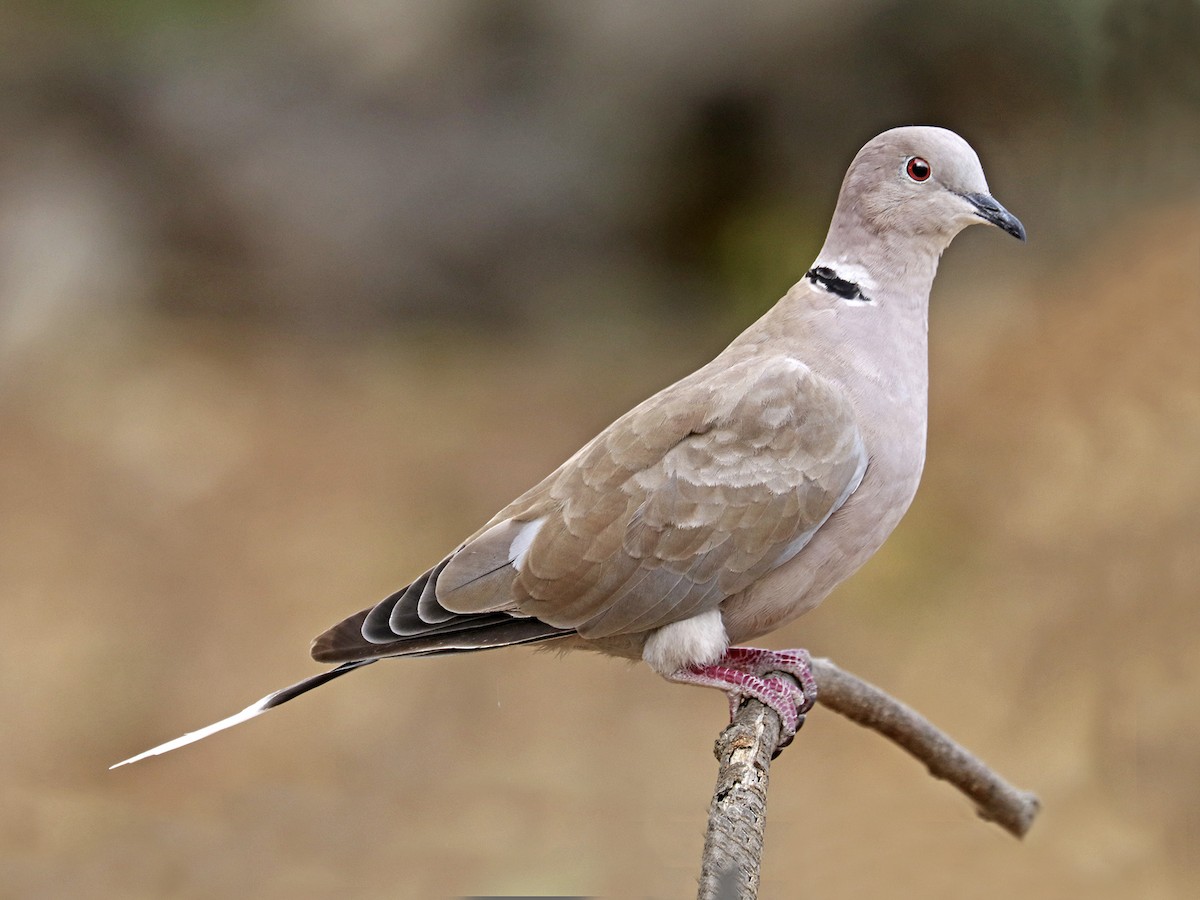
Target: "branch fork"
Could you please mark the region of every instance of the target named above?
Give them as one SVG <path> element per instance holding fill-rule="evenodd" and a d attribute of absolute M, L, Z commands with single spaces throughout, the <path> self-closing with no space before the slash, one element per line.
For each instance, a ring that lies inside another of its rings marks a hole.
<path fill-rule="evenodd" d="M 719 736 L 713 749 L 720 765 L 710 809 L 700 877 L 699 900 L 752 900 L 757 897 L 771 759 L 780 748 L 781 724 L 777 713 L 757 700 L 747 699 L 741 703 L 731 723 Z M 825 659 L 812 659 L 812 670 L 818 689 L 818 703 L 891 740 L 922 763 L 934 777 L 946 781 L 972 800 L 980 818 L 994 822 L 1019 839 L 1028 831 L 1041 806 L 1035 794 L 1015 788 L 913 709 Z"/>

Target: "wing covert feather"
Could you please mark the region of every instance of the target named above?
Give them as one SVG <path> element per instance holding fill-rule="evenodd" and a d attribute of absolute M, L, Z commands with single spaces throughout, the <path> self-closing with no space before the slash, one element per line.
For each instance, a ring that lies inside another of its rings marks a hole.
<path fill-rule="evenodd" d="M 746 357 L 733 364 L 711 364 L 636 407 L 591 441 L 549 477 L 500 512 L 475 538 L 483 538 L 500 523 L 540 521 L 536 535 L 512 575 L 509 608 L 589 638 L 644 631 L 712 609 L 794 555 L 860 483 L 868 457 L 849 402 L 833 385 L 791 356 Z M 479 607 L 438 584 L 437 600 L 449 610 L 461 612 L 501 608 L 501 597 Z M 502 563 L 506 548 L 497 545 L 480 557 Z"/>

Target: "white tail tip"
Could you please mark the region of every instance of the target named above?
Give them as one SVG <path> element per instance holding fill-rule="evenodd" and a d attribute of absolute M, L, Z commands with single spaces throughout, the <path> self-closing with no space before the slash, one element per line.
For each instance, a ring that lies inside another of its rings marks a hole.
<path fill-rule="evenodd" d="M 270 694 L 243 710 L 218 722 L 169 741 L 110 766 L 110 770 L 139 761 L 148 757 L 163 754 L 187 745 L 258 716 L 269 708 L 268 704 L 277 694 Z"/>

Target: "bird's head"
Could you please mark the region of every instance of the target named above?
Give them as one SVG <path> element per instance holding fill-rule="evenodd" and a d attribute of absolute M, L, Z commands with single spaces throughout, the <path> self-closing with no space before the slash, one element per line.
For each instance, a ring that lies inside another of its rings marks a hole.
<path fill-rule="evenodd" d="M 968 143 L 950 130 L 926 126 L 895 127 L 875 137 L 860 150 L 849 168 L 839 197 L 838 212 L 869 232 L 888 237 L 927 238 L 939 254 L 958 232 L 970 224 L 990 223 L 1024 242 L 1026 234 L 1022 223 L 991 196 L 979 159 Z"/>

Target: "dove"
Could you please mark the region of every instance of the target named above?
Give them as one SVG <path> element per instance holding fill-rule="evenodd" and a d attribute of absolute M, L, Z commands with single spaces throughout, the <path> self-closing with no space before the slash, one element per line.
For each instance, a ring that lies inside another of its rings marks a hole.
<path fill-rule="evenodd" d="M 794 735 L 816 696 L 807 653 L 741 647 L 810 611 L 876 552 L 906 513 L 918 487 L 926 455 L 929 297 L 941 255 L 962 228 L 988 223 L 1024 242 L 1024 225 L 991 196 L 978 156 L 964 139 L 942 127 L 912 126 L 887 130 L 864 145 L 847 169 L 824 245 L 802 280 L 712 361 L 628 411 L 411 583 L 316 637 L 311 656 L 335 667 L 265 697 L 233 716 L 127 759 L 115 767 L 167 752 L 259 715 L 329 681 L 382 659 L 431 656 L 546 642 L 644 662 L 670 681 L 723 689 L 733 710 L 743 698 L 754 697 L 779 713 L 785 741 Z"/>

